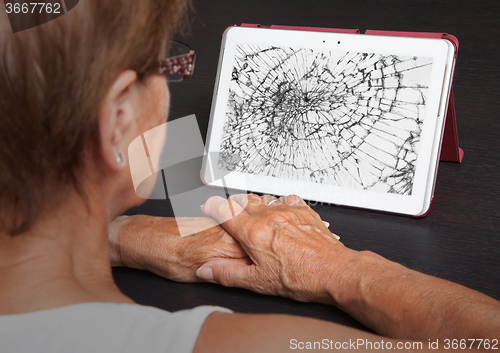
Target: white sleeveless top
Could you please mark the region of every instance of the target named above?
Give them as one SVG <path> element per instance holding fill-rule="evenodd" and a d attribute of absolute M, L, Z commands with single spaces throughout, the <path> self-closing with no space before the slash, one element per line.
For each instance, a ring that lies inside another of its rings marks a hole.
<path fill-rule="evenodd" d="M 170 352 L 175 353 L 192 352 L 193 348 L 202 325 L 207 316 L 214 311 L 232 312 L 227 309 L 210 306 L 203 306 L 173 313 L 152 307 L 132 304 L 98 303 L 82 303 L 53 309 L 23 314 L 0 316 L 0 353 L 116 353 L 163 353 Z"/>

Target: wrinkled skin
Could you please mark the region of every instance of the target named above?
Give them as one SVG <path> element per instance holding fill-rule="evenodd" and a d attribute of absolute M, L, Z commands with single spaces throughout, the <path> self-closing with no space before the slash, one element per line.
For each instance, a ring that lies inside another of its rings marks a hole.
<path fill-rule="evenodd" d="M 312 210 L 300 197 L 293 195 L 281 198 L 281 202 L 266 203 L 272 196 L 242 195 L 233 195 L 228 201 L 219 197 L 210 198 L 201 209 L 205 214 L 221 221 L 229 219 L 222 223 L 223 228 L 236 238 L 250 258 L 230 260 L 224 259 L 210 261 L 198 271 L 198 275 L 204 279 L 228 286 L 242 287 L 261 293 L 284 296 L 302 301 L 318 301 L 332 303 L 332 299 L 327 292 L 327 284 L 330 289 L 333 283 L 341 286 L 343 268 L 348 265 L 352 251 L 339 242 L 338 237 L 330 232 L 317 213 Z M 236 213 L 235 217 L 228 217 L 232 212 Z M 335 269 L 331 266 L 334 257 Z"/>
<path fill-rule="evenodd" d="M 183 226 L 204 227 L 205 231 L 191 235 L 180 237 L 175 219 L 139 215 L 135 216 L 120 216 L 109 225 L 109 240 L 112 264 L 147 270 L 166 278 L 177 281 L 186 282 L 197 282 L 201 280 L 194 273 L 202 264 L 210 260 L 224 258 L 239 259 L 248 257 L 236 240 L 232 237 L 219 225 L 212 219 L 207 217 L 189 218 L 178 218 L 176 222 L 184 222 Z"/>

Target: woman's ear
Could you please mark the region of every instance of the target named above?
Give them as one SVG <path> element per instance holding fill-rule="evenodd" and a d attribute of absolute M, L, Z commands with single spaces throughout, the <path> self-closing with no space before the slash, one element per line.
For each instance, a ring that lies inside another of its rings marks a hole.
<path fill-rule="evenodd" d="M 134 85 L 137 81 L 137 73 L 132 70 L 126 70 L 119 75 L 112 84 L 101 104 L 98 115 L 100 152 L 103 160 L 107 167 L 116 172 L 123 170 L 126 165 L 126 152 L 128 148 L 128 142 L 125 137 L 131 128 L 135 128 L 134 119 L 136 111 L 135 106 L 137 99 Z"/>

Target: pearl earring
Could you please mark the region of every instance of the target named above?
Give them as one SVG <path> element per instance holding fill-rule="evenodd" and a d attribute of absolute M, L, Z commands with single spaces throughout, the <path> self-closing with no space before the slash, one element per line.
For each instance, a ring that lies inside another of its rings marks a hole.
<path fill-rule="evenodd" d="M 119 152 L 116 157 L 116 159 L 117 163 L 122 164 L 124 162 L 124 158 L 123 154 Z"/>

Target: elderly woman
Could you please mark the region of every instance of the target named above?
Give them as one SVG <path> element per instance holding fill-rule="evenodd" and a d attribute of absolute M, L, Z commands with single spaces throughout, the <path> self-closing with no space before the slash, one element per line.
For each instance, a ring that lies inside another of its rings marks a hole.
<path fill-rule="evenodd" d="M 0 352 L 25 352 L 278 352 L 301 347 L 299 342 L 366 338 L 374 342 L 390 342 L 395 348 L 398 340 L 427 340 L 431 338 L 498 338 L 500 334 L 500 304 L 491 298 L 458 285 L 412 271 L 369 252 L 358 252 L 345 248 L 301 198 L 290 196 L 268 205 L 271 196 L 241 195 L 230 198 L 231 205 L 221 198 L 210 198 L 201 210 L 209 217 L 184 221 L 214 225 L 203 234 L 182 238 L 175 235 L 175 221 L 142 216 L 120 219 L 112 223 L 108 248 L 108 223 L 140 201 L 134 191 L 128 166 L 127 146 L 142 133 L 166 121 L 169 105 L 169 93 L 164 75 L 158 71 L 158 61 L 166 56 L 167 45 L 189 5 L 183 0 L 105 0 L 83 0 L 66 15 L 32 29 L 13 34 L 4 11 L 0 16 Z M 113 281 L 110 262 L 148 269 L 169 278 L 186 281 L 203 280 L 301 300 L 337 305 L 384 337 L 319 320 L 281 315 L 245 315 L 214 307 L 202 307 L 175 313 L 138 305 L 119 291 Z M 235 209 L 239 214 L 217 227 L 213 219 L 225 220 Z M 165 236 L 158 239 L 149 229 L 163 229 Z"/>

